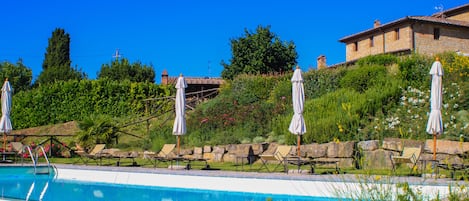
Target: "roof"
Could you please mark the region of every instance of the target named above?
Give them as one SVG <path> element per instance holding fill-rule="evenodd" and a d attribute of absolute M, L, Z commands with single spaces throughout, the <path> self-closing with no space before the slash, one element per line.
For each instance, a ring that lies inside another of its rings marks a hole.
<path fill-rule="evenodd" d="M 221 78 L 202 77 L 201 77 L 184 77 L 187 84 L 190 85 L 194 85 L 198 84 L 205 85 L 220 85 L 224 83 L 224 80 Z M 169 77 L 168 80 L 168 84 L 174 84 L 177 82 L 177 78 L 179 77 Z"/>
<path fill-rule="evenodd" d="M 461 6 L 442 12 L 434 14 L 431 16 L 408 16 L 371 29 L 366 30 L 358 33 L 341 38 L 339 41 L 344 43 L 355 40 L 358 38 L 376 33 L 399 26 L 399 25 L 408 23 L 417 22 L 431 23 L 462 27 L 469 28 L 469 22 L 466 21 L 454 20 L 449 19 L 440 17 L 442 13 L 446 16 L 451 16 L 457 14 L 465 9 L 469 9 L 469 4 L 464 4 L 466 5 Z"/>
<path fill-rule="evenodd" d="M 446 17 L 450 17 L 459 14 L 465 10 L 465 9 L 469 9 L 469 4 L 466 4 L 453 8 L 440 12 L 435 13 L 431 16 L 434 17 L 439 17 L 443 16 Z"/>

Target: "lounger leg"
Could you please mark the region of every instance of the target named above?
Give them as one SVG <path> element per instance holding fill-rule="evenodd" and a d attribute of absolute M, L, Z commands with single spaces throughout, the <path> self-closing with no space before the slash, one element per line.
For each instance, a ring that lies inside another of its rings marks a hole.
<path fill-rule="evenodd" d="M 269 173 L 270 171 L 267 165 L 267 160 L 262 160 L 261 158 L 262 163 L 261 167 L 259 169 L 260 172 L 262 168 L 265 167 Z"/>

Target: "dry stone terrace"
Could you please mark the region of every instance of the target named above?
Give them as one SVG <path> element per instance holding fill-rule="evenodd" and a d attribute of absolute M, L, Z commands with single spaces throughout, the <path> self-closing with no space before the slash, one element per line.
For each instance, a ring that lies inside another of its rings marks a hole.
<path fill-rule="evenodd" d="M 358 167 L 368 169 L 392 169 L 392 164 L 390 158 L 390 154 L 399 155 L 404 147 L 423 147 L 423 152 L 420 158 L 422 160 L 428 160 L 432 158 L 433 148 L 433 140 L 422 141 L 394 138 L 385 138 L 381 143 L 377 140 L 364 141 L 356 142 L 352 141 L 342 142 L 332 142 L 320 144 L 316 143 L 301 145 L 301 157 L 312 158 L 326 161 L 328 160 L 339 161 L 338 166 L 341 168 L 353 168 Z M 197 158 L 205 158 L 215 162 L 238 162 L 236 157 L 246 157 L 245 162 L 260 163 L 259 155 L 264 154 L 273 154 L 279 144 L 273 143 L 260 143 L 258 144 L 234 144 L 215 146 L 209 146 L 197 147 L 189 149 L 181 149 L 181 154 Z M 464 142 L 445 140 L 437 140 L 437 159 L 440 163 L 455 164 L 464 164 L 463 160 L 469 156 L 469 142 Z M 297 155 L 297 149 L 294 145 L 289 155 Z M 333 168 L 334 164 L 322 164 L 327 167 Z"/>

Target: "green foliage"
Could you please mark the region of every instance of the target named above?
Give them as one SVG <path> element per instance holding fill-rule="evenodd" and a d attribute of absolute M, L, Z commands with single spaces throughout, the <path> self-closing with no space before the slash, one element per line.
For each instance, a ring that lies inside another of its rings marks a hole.
<path fill-rule="evenodd" d="M 319 97 L 327 93 L 332 92 L 340 88 L 340 81 L 347 71 L 346 68 L 335 68 L 333 69 L 326 69 L 314 71 L 309 71 L 305 73 L 303 79 L 304 79 L 305 97 L 311 98 L 311 99 Z"/>
<path fill-rule="evenodd" d="M 60 28 L 56 28 L 52 33 L 52 37 L 49 40 L 47 50 L 46 48 L 45 58 L 42 65 L 43 70 L 37 79 L 35 85 L 51 83 L 58 81 L 77 80 L 86 78 L 86 74 L 82 72 L 76 68 L 71 68 L 70 51 L 70 35 L 64 31 L 66 30 Z"/>
<path fill-rule="evenodd" d="M 91 147 L 95 144 L 105 144 L 108 146 L 110 146 L 116 142 L 118 135 L 118 131 L 117 122 L 107 115 L 91 115 L 86 117 L 81 121 L 79 121 L 78 125 L 81 130 L 77 135 L 77 139 L 81 145 L 87 147 Z"/>
<path fill-rule="evenodd" d="M 414 87 L 422 86 L 426 81 L 428 81 L 429 76 L 429 72 L 432 62 L 430 59 L 421 55 L 414 54 L 402 60 L 397 64 L 399 65 L 400 77 L 401 79 L 406 82 L 407 85 Z M 424 85 L 428 86 L 428 84 Z"/>
<path fill-rule="evenodd" d="M 358 68 L 350 70 L 345 74 L 340 81 L 341 88 L 350 88 L 358 92 L 362 93 L 372 86 L 377 85 L 384 84 L 386 73 L 387 75 L 386 67 L 382 66 L 363 66 Z"/>
<path fill-rule="evenodd" d="M 70 34 L 66 33 L 64 29 L 60 28 L 56 28 L 52 33 L 52 35 L 48 42 L 48 46 L 46 49 L 45 58 L 42 65 L 43 70 L 53 67 L 66 66 L 71 66 L 70 53 Z"/>
<path fill-rule="evenodd" d="M 359 66 L 368 66 L 372 65 L 385 66 L 389 66 L 398 63 L 398 59 L 399 60 L 397 56 L 390 54 L 380 54 L 378 55 L 373 55 L 362 58 L 358 60 L 356 64 Z"/>
<path fill-rule="evenodd" d="M 169 89 L 164 87 L 149 83 L 133 83 L 129 81 L 113 81 L 104 79 L 98 80 L 75 80 L 58 82 L 48 85 L 42 85 L 33 90 L 16 93 L 13 97 L 12 104 L 12 112 L 11 116 L 15 129 L 19 129 L 75 120 L 79 120 L 92 114 L 106 114 L 114 117 L 142 115 L 145 110 L 145 104 L 142 99 L 165 96 L 169 95 Z"/>
<path fill-rule="evenodd" d="M 222 73 L 222 77 L 226 79 L 233 79 L 240 74 L 260 74 L 279 73 L 291 71 L 291 70 L 296 63 L 297 55 L 294 43 L 292 42 L 282 42 L 279 37 L 270 31 L 270 26 L 265 27 L 257 26 L 256 33 L 252 33 L 245 28 L 245 36 L 240 38 L 231 40 L 231 45 L 232 57 L 230 60 L 230 64 L 228 64 L 223 61 L 221 63 L 224 67 Z"/>
<path fill-rule="evenodd" d="M 461 83 L 469 81 L 469 59 L 467 56 L 459 55 L 453 52 L 447 52 L 437 55 L 439 56 L 445 72 L 444 79 L 449 80 L 453 82 Z"/>
<path fill-rule="evenodd" d="M 130 64 L 127 59 L 123 58 L 124 59 L 112 61 L 111 65 L 107 64 L 103 64 L 101 68 L 100 72 L 98 72 L 98 79 L 105 78 L 112 80 L 120 81 L 125 80 L 129 80 L 132 82 L 148 82 L 153 83 L 155 78 L 155 73 L 153 67 L 151 66 L 141 64 L 141 62 L 137 62 Z"/>
<path fill-rule="evenodd" d="M 276 111 L 274 104 L 269 101 L 267 101 L 270 97 L 271 92 L 278 82 L 275 76 L 255 76 L 243 75 L 229 83 L 230 88 L 221 91 L 220 95 L 206 103 L 199 105 L 189 116 L 187 122 L 189 140 L 197 145 L 204 143 L 214 144 L 239 143 L 244 139 L 252 139 L 257 136 L 266 136 L 270 131 L 270 122 Z M 197 128 L 194 132 L 189 128 Z"/>
<path fill-rule="evenodd" d="M 258 76 L 246 75 L 242 75 L 236 79 L 232 81 L 231 86 L 232 89 L 231 94 L 237 103 L 241 105 L 245 105 L 256 102 L 261 101 L 267 100 L 270 95 L 272 90 L 277 83 L 277 78 L 273 76 Z"/>
<path fill-rule="evenodd" d="M 32 70 L 23 64 L 21 59 L 19 59 L 16 64 L 17 65 L 7 62 L 0 63 L 0 79 L 4 81 L 8 77 L 9 81 L 13 88 L 15 93 L 22 91 L 28 90 L 31 88 L 32 80 Z"/>

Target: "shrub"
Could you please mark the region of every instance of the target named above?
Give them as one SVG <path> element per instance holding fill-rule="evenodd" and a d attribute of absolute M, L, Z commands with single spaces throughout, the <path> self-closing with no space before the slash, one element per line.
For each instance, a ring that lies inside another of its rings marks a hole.
<path fill-rule="evenodd" d="M 389 66 L 397 63 L 398 61 L 398 57 L 394 55 L 390 54 L 380 54 L 378 55 L 373 55 L 362 58 L 358 60 L 356 64 L 359 66 L 367 66 L 371 65 L 384 66 Z"/>
<path fill-rule="evenodd" d="M 304 81 L 305 95 L 306 98 L 311 99 L 319 97 L 327 93 L 333 92 L 340 88 L 340 80 L 347 72 L 346 68 L 337 68 L 335 69 L 326 69 L 322 70 L 310 71 L 306 72 L 303 77 Z"/>
<path fill-rule="evenodd" d="M 346 74 L 340 81 L 340 86 L 343 88 L 350 88 L 356 91 L 361 93 L 367 90 L 368 88 L 378 84 L 382 84 L 385 80 L 387 72 L 385 66 L 365 66 L 349 70 Z"/>
<path fill-rule="evenodd" d="M 407 85 L 414 87 L 422 86 L 425 81 L 428 81 L 430 67 L 432 62 L 430 59 L 420 55 L 419 55 L 414 54 L 402 60 L 398 63 L 400 74 L 400 78 L 404 81 L 405 81 Z"/>

